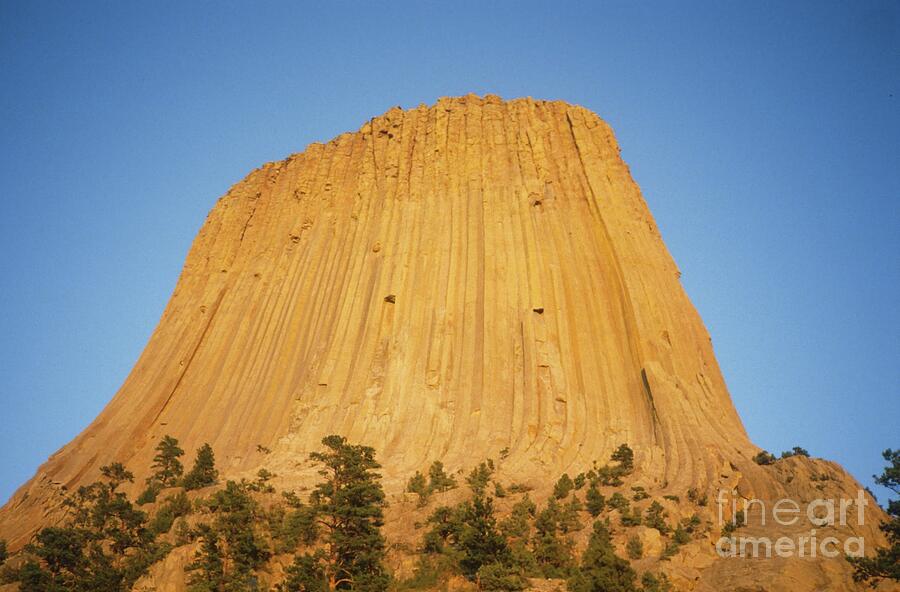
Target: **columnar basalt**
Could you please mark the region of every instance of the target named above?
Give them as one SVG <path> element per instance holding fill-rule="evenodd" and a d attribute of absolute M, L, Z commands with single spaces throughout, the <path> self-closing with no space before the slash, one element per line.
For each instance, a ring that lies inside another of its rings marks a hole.
<path fill-rule="evenodd" d="M 398 492 L 410 474 L 439 458 L 449 469 L 466 468 L 507 448 L 500 473 L 540 485 L 604 459 L 623 441 L 635 449 L 635 472 L 648 489 L 677 492 L 741 483 L 742 495 L 776 497 L 786 487 L 750 460 L 758 450 L 749 440 L 730 399 L 705 328 L 681 286 L 678 271 L 607 124 L 587 109 L 558 102 L 466 96 L 408 110 L 394 108 L 352 132 L 255 170 L 218 201 L 200 230 L 163 317 L 129 377 L 102 414 L 79 436 L 48 460 L 0 513 L 0 535 L 21 546 L 57 504 L 62 491 L 95 479 L 101 465 L 118 459 L 143 483 L 158 439 L 171 433 L 190 451 L 209 441 L 224 477 L 248 476 L 265 464 L 287 484 L 300 483 L 311 474 L 306 458 L 325 434 L 337 433 L 377 448 L 388 491 Z"/>

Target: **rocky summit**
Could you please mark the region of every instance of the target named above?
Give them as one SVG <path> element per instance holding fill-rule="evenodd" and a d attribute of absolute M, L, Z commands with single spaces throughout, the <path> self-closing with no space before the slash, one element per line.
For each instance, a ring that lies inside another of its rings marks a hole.
<path fill-rule="evenodd" d="M 619 492 L 632 509 L 607 509 L 613 546 L 640 573 L 662 574 L 674 590 L 810 591 L 860 589 L 844 556 L 843 540 L 864 535 L 867 547 L 883 543 L 881 510 L 837 464 L 800 455 L 759 463 L 760 449 L 751 442 L 731 401 L 705 327 L 681 285 L 679 271 L 606 123 L 588 109 L 562 102 L 469 95 L 407 110 L 395 108 L 349 132 L 251 172 L 219 200 L 200 229 L 160 323 L 123 386 L 92 424 L 46 462 L 0 511 L 0 534 L 15 552 L 43 527 L 60 522 L 67 513 L 66 496 L 101 477 L 101 467 L 119 461 L 135 476 L 122 490 L 135 497 L 151 475 L 159 441 L 170 434 L 188 454 L 208 443 L 214 451 L 219 481 L 252 482 L 264 468 L 267 488 L 308 492 L 320 477 L 311 456 L 330 433 L 375 449 L 386 499 L 387 565 L 398 581 L 415 573 L 428 518 L 438 506 L 460 502 L 466 495 L 465 475 L 490 458 L 491 495 L 500 520 L 527 494 L 540 507 L 550 498 L 580 498 L 595 485 L 607 500 Z M 802 511 L 794 525 L 773 520 L 771 507 L 784 497 L 802 506 L 816 499 L 854 500 L 852 525 L 824 524 L 814 536 L 838 538 L 840 557 L 796 553 L 768 558 L 729 557 L 717 547 L 722 531 L 796 542 L 816 528 Z M 199 542 L 187 537 L 136 584 L 136 589 L 185 590 L 185 567 L 197 551 Z M 417 498 L 408 485 L 417 471 L 425 473 L 438 460 L 460 486 Z M 628 511 L 648 510 L 655 501 L 671 526 L 694 524 L 673 551 L 671 530 L 627 520 Z M 594 517 L 585 507 L 572 509 L 581 525 L 562 535 L 576 559 L 590 542 Z M 634 453 L 629 468 L 606 480 L 599 477 L 623 443 Z M 260 581 L 275 586 L 289 561 L 274 548 Z M 422 583 L 421 588 L 475 587 L 482 581 L 454 575 L 442 584 Z M 538 590 L 568 585 L 564 576 L 527 579 Z M 564 473 L 574 479 L 572 494 L 553 488 Z M 753 502 L 737 523 L 732 520 L 748 500 Z"/>

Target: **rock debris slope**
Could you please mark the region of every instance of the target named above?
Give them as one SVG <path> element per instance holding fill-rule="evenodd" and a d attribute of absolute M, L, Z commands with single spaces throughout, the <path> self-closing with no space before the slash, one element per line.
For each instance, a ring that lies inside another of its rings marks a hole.
<path fill-rule="evenodd" d="M 175 291 L 143 354 L 111 403 L 81 435 L 54 455 L 0 512 L 0 534 L 21 544 L 58 502 L 61 491 L 96 479 L 100 466 L 116 459 L 130 466 L 139 485 L 147 475 L 155 444 L 165 433 L 176 436 L 188 452 L 209 441 L 225 476 L 252 475 L 263 463 L 287 482 L 308 476 L 307 456 L 325 434 L 338 433 L 377 448 L 389 491 L 398 491 L 411 473 L 438 458 L 452 469 L 467 467 L 508 447 L 501 472 L 538 483 L 606 458 L 623 441 L 636 450 L 636 471 L 648 486 L 676 492 L 720 482 L 724 473 L 738 475 L 756 495 L 776 495 L 780 486 L 749 460 L 755 452 L 729 397 L 704 326 L 680 284 L 678 270 L 625 163 L 610 127 L 590 111 L 567 103 L 466 96 L 408 110 L 396 108 L 351 132 L 254 171 L 217 202 L 194 241 Z"/>

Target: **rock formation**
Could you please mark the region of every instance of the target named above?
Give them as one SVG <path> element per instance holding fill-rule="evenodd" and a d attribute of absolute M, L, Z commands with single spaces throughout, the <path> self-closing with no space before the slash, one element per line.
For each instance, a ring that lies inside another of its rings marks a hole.
<path fill-rule="evenodd" d="M 565 471 L 576 474 L 626 441 L 636 452 L 636 477 L 649 490 L 683 495 L 689 489 L 735 488 L 741 496 L 773 499 L 797 488 L 750 459 L 760 450 L 750 442 L 731 401 L 704 326 L 680 284 L 678 270 L 625 163 L 609 126 L 589 110 L 565 103 L 466 96 L 408 110 L 396 108 L 351 132 L 254 171 L 217 202 L 196 238 L 170 302 L 139 361 L 109 405 L 84 432 L 49 459 L 0 512 L 0 535 L 19 547 L 52 513 L 63 491 L 97 478 L 100 465 L 121 460 L 144 482 L 158 439 L 172 433 L 189 452 L 209 441 L 225 477 L 249 476 L 265 464 L 288 486 L 311 476 L 307 456 L 325 434 L 337 433 L 377 448 L 388 493 L 399 493 L 408 476 L 438 458 L 450 469 L 467 468 L 508 448 L 498 471 L 540 488 Z M 732 582 L 727 560 L 693 568 L 697 581 Z M 828 465 L 845 490 L 856 485 L 837 467 Z M 849 585 L 847 567 L 826 582 Z M 796 460 L 797 471 L 809 470 L 817 461 Z"/>

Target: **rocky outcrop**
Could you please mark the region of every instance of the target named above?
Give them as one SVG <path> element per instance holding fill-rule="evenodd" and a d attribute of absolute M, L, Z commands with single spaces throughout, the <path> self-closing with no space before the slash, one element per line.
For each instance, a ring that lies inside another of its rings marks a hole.
<path fill-rule="evenodd" d="M 788 486 L 749 459 L 756 453 L 732 404 L 704 326 L 680 284 L 678 270 L 625 163 L 609 126 L 589 110 L 565 103 L 466 96 L 408 110 L 396 108 L 339 137 L 254 171 L 218 201 L 198 234 L 171 299 L 143 354 L 111 403 L 81 435 L 54 455 L 0 512 L 0 535 L 20 546 L 47 518 L 60 492 L 96 478 L 101 464 L 123 461 L 142 483 L 148 472 L 155 444 L 165 433 L 177 437 L 188 451 L 210 442 L 224 476 L 248 476 L 265 464 L 286 485 L 304 482 L 312 474 L 306 458 L 325 434 L 337 433 L 377 448 L 389 493 L 400 491 L 407 476 L 438 458 L 450 469 L 465 468 L 508 448 L 499 475 L 540 487 L 566 470 L 575 474 L 626 441 L 635 451 L 639 484 L 660 493 L 738 485 L 744 495 L 773 498 Z"/>

